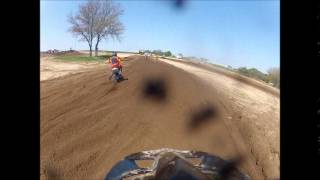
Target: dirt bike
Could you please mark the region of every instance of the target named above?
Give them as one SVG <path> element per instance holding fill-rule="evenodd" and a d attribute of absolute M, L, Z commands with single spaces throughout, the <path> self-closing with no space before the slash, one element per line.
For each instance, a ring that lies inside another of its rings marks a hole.
<path fill-rule="evenodd" d="M 115 164 L 105 177 L 105 180 L 135 179 L 149 180 L 151 179 L 170 180 L 218 180 L 225 179 L 232 180 L 250 180 L 250 177 L 232 166 L 229 161 L 224 160 L 216 156 L 208 154 L 209 153 L 199 151 L 179 150 L 163 148 L 165 149 L 162 149 L 138 152 L 125 157 L 124 159 Z M 136 162 L 140 160 L 153 160 L 153 165 L 149 168 L 139 167 Z M 194 163 L 195 159 L 201 162 L 199 163 Z"/>
<path fill-rule="evenodd" d="M 118 68 L 113 68 L 112 71 L 112 73 L 110 77 L 109 78 L 110 81 L 112 79 L 114 84 L 115 84 L 123 80 L 127 80 L 127 78 L 124 78 L 122 74 L 122 71 Z"/>

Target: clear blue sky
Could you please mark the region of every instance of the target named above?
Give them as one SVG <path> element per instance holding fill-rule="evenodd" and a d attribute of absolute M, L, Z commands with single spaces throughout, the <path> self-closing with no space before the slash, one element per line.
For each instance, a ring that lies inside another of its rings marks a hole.
<path fill-rule="evenodd" d="M 193 56 L 206 58 L 214 63 L 236 67 L 244 66 L 249 67 L 254 67 L 264 72 L 271 67 L 279 67 L 280 61 L 280 5 L 279 0 L 268 0 L 264 1 L 260 0 L 234 1 L 187 1 L 184 9 L 176 9 L 171 1 L 154 1 L 150 0 L 142 1 L 130 1 L 123 0 L 114 2 L 120 4 L 124 10 L 124 14 L 120 18 L 124 25 L 125 29 L 121 42 L 113 41 L 112 39 L 102 42 L 99 49 L 130 51 L 137 51 L 141 49 L 148 49 L 153 50 L 158 49 L 165 50 L 169 50 L 175 54 L 181 53 L 185 56 Z M 69 25 L 67 21 L 67 16 L 71 13 L 76 13 L 79 5 L 85 1 L 52 1 L 41 0 L 41 6 L 40 29 L 41 51 L 52 49 L 58 49 L 63 50 L 71 48 L 79 50 L 88 49 L 87 43 L 80 41 L 70 33 L 68 31 Z"/>

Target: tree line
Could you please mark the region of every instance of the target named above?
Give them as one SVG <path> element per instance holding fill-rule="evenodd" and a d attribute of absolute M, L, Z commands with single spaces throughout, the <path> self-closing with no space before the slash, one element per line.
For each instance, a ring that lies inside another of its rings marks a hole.
<path fill-rule="evenodd" d="M 242 74 L 249 77 L 261 80 L 267 83 L 271 83 L 274 86 L 278 88 L 280 88 L 280 69 L 278 68 L 270 68 L 267 72 L 266 74 L 261 72 L 255 68 L 251 68 L 241 67 L 237 69 L 233 69 L 241 74 Z M 230 66 L 227 67 L 230 69 L 232 69 L 233 68 Z"/>
<path fill-rule="evenodd" d="M 149 50 L 140 50 L 139 52 L 140 54 L 147 53 L 148 53 L 160 56 L 172 57 L 176 57 L 171 53 L 171 51 L 154 50 L 153 51 Z"/>

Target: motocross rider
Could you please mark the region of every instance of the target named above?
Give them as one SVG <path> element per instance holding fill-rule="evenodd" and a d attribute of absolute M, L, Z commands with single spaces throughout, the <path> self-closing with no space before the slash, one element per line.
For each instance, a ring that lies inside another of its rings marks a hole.
<path fill-rule="evenodd" d="M 122 68 L 121 59 L 118 57 L 116 52 L 113 52 L 111 57 L 104 63 L 108 64 L 107 63 L 111 64 L 110 63 L 112 64 L 111 68 L 118 68 L 122 73 Z"/>
<path fill-rule="evenodd" d="M 107 59 L 105 63 L 108 64 L 108 63 L 110 64 L 111 62 L 111 67 L 112 69 L 116 68 L 119 69 L 121 75 L 122 71 L 122 68 L 121 59 L 118 57 L 116 52 L 113 52 L 111 57 L 108 59 Z M 112 78 L 113 74 L 112 72 L 111 75 L 109 78 L 110 79 Z"/>

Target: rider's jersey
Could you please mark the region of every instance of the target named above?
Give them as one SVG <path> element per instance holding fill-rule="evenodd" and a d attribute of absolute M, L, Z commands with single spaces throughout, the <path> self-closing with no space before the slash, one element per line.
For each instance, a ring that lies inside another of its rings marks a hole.
<path fill-rule="evenodd" d="M 112 69 L 115 68 L 120 68 L 121 64 L 120 58 L 116 56 L 112 56 L 109 60 L 109 63 L 113 64 L 112 65 Z"/>

